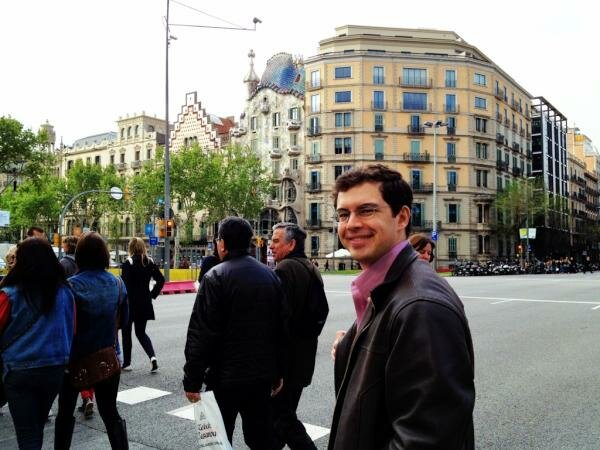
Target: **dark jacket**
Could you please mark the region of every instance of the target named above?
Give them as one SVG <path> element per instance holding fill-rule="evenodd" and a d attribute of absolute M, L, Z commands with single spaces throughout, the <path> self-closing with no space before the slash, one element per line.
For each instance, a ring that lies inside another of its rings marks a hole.
<path fill-rule="evenodd" d="M 130 323 L 139 320 L 154 320 L 155 316 L 152 302 L 160 293 L 165 281 L 164 277 L 155 263 L 150 258 L 145 257 L 143 263 L 141 255 L 136 255 L 128 258 L 122 265 L 122 272 L 121 277 L 125 283 L 128 295 L 130 315 Z M 149 285 L 151 278 L 156 282 L 152 290 L 150 290 Z"/>
<path fill-rule="evenodd" d="M 299 336 L 298 329 L 303 326 L 298 319 L 299 312 L 304 308 L 307 299 L 309 284 L 313 282 L 323 283 L 320 273 L 303 253 L 291 254 L 277 264 L 275 271 L 281 280 L 285 294 L 285 301 L 284 308 L 287 328 L 289 332 L 289 345 L 286 351 L 288 363 L 284 375 L 284 385 L 305 386 L 310 385 L 314 371 L 317 346 L 317 337 L 309 338 Z"/>
<path fill-rule="evenodd" d="M 72 276 L 76 274 L 78 270 L 78 267 L 73 254 L 67 254 L 63 256 L 60 261 L 59 261 L 65 272 L 67 278 Z"/>
<path fill-rule="evenodd" d="M 472 414 L 475 400 L 474 375 L 474 356 L 469 328 L 462 303 L 447 282 L 432 271 L 428 264 L 419 261 L 413 247 L 407 246 L 398 256 L 388 272 L 383 283 L 372 291 L 369 304 L 357 334 L 356 321 L 336 349 L 335 380 L 337 397 L 328 449 L 342 450 L 400 449 L 473 449 L 474 445 Z"/>
<path fill-rule="evenodd" d="M 272 382 L 281 377 L 283 368 L 282 341 L 283 331 L 281 309 L 283 294 L 281 284 L 274 272 L 245 253 L 230 252 L 227 258 L 207 273 L 202 281 L 190 319 L 185 350 L 184 387 L 187 392 L 198 392 L 205 381 L 211 389 L 254 385 L 263 382 Z"/>

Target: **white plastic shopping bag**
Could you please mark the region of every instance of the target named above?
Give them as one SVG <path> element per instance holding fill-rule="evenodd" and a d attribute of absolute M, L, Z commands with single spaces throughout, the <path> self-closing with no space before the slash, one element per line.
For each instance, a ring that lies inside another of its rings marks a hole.
<path fill-rule="evenodd" d="M 201 392 L 201 400 L 194 404 L 194 413 L 199 442 L 199 448 L 203 450 L 232 450 L 232 446 L 228 440 L 222 416 L 214 395 L 212 391 Z"/>

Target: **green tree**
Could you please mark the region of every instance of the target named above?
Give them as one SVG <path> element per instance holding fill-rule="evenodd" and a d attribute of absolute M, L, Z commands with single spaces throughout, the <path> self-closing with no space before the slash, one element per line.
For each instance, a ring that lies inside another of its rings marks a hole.
<path fill-rule="evenodd" d="M 0 173 L 11 173 L 17 166 L 21 166 L 24 162 L 29 161 L 36 147 L 40 142 L 40 138 L 30 130 L 24 128 L 22 124 L 13 118 L 2 116 L 0 119 Z"/>
<path fill-rule="evenodd" d="M 146 161 L 139 174 L 130 177 L 127 182 L 127 188 L 132 194 L 128 206 L 133 215 L 137 218 L 148 223 L 153 216 L 160 216 L 162 211 L 158 201 L 164 197 L 164 168 L 162 148 L 158 148 L 155 160 Z"/>

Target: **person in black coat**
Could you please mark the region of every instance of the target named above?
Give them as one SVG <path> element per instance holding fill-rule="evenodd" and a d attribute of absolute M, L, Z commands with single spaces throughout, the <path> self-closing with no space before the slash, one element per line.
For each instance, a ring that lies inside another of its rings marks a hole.
<path fill-rule="evenodd" d="M 126 371 L 131 370 L 132 329 L 135 325 L 135 334 L 151 362 L 151 371 L 154 372 L 159 368 L 152 343 L 146 332 L 147 320 L 155 320 L 155 316 L 152 302 L 160 293 L 165 281 L 164 277 L 155 263 L 147 256 L 145 242 L 140 238 L 132 238 L 129 244 L 128 251 L 130 255 L 122 265 L 122 272 L 121 277 L 125 283 L 128 295 L 130 312 L 129 321 L 122 329 L 124 362 L 122 369 Z M 149 285 L 152 279 L 156 282 L 151 291 Z"/>
<path fill-rule="evenodd" d="M 274 272 L 249 255 L 250 241 L 253 233 L 250 224 L 245 220 L 238 217 L 228 217 L 219 224 L 217 247 L 222 262 L 206 273 L 201 283 L 189 322 L 185 352 L 185 360 L 183 385 L 189 402 L 198 402 L 201 398 L 201 388 L 205 382 L 208 390 L 213 390 L 222 415 L 228 438 L 231 442 L 237 415 L 242 415 L 244 439 L 250 449 L 267 450 L 271 448 L 271 437 L 270 396 L 279 392 L 282 386 L 284 337 L 282 314 L 283 291 L 280 281 Z"/>

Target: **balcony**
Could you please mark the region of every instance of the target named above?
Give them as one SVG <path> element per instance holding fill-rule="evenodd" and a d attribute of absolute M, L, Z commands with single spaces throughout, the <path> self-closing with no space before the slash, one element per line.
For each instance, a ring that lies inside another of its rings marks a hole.
<path fill-rule="evenodd" d="M 496 121 L 501 124 L 503 119 L 501 114 L 497 112 L 496 115 Z"/>
<path fill-rule="evenodd" d="M 288 156 L 296 156 L 300 155 L 301 151 L 301 147 L 297 145 L 293 145 L 289 147 L 288 152 Z"/>
<path fill-rule="evenodd" d="M 513 166 L 512 171 L 513 176 L 522 176 L 523 171 L 518 167 L 514 167 Z"/>
<path fill-rule="evenodd" d="M 447 162 L 450 163 L 456 163 L 456 155 L 447 155 Z"/>
<path fill-rule="evenodd" d="M 270 154 L 269 154 L 272 159 L 278 159 L 282 157 L 282 153 L 280 149 L 271 149 Z"/>
<path fill-rule="evenodd" d="M 118 163 L 116 164 L 117 170 L 122 171 L 127 169 L 127 163 L 121 162 L 123 163 Z"/>
<path fill-rule="evenodd" d="M 382 111 L 387 110 L 387 101 L 371 101 L 371 109 L 373 110 Z"/>
<path fill-rule="evenodd" d="M 504 92 L 501 90 L 495 90 L 494 95 L 496 99 L 503 101 L 505 101 L 505 99 Z"/>
<path fill-rule="evenodd" d="M 400 105 L 400 109 L 405 112 L 431 112 L 432 110 L 432 105 L 431 103 L 427 104 L 407 104 L 401 103 Z"/>
<path fill-rule="evenodd" d="M 306 135 L 310 137 L 318 136 L 322 134 L 321 131 L 321 127 L 317 125 L 316 126 L 312 126 L 307 128 Z"/>
<path fill-rule="evenodd" d="M 496 166 L 498 170 L 501 170 L 508 171 L 509 165 L 509 163 L 505 161 L 499 160 L 496 161 Z"/>
<path fill-rule="evenodd" d="M 424 127 L 422 126 L 408 125 L 407 128 L 407 132 L 410 134 L 416 135 L 425 134 Z"/>
<path fill-rule="evenodd" d="M 260 105 L 259 107 L 261 112 L 264 114 L 268 114 L 270 110 L 270 107 L 268 103 L 263 101 Z"/>
<path fill-rule="evenodd" d="M 374 154 L 375 160 L 383 160 L 384 158 L 384 154 L 382 153 L 376 153 Z"/>
<path fill-rule="evenodd" d="M 518 131 L 521 136 L 525 136 L 525 129 L 521 128 L 519 128 L 519 131 Z"/>
<path fill-rule="evenodd" d="M 510 104 L 510 107 L 515 110 L 518 111 L 520 107 L 518 102 L 514 100 L 512 100 Z"/>
<path fill-rule="evenodd" d="M 297 120 L 288 120 L 286 124 L 289 131 L 290 130 L 295 130 L 299 129 L 301 125 L 301 121 Z"/>
<path fill-rule="evenodd" d="M 521 148 L 519 143 L 515 142 L 513 142 L 512 148 L 516 151 L 520 152 L 520 150 Z"/>
<path fill-rule="evenodd" d="M 298 180 L 299 178 L 299 172 L 298 170 L 294 170 L 289 168 L 285 168 L 283 171 L 283 177 L 285 178 L 289 178 L 294 180 Z"/>
<path fill-rule="evenodd" d="M 310 218 L 306 220 L 306 228 L 309 229 L 313 229 L 320 228 L 322 227 L 320 218 Z"/>
<path fill-rule="evenodd" d="M 401 87 L 418 88 L 427 88 L 427 89 L 432 87 L 432 80 L 430 79 L 412 80 L 401 77 L 399 79 L 399 83 Z"/>
<path fill-rule="evenodd" d="M 306 192 L 311 193 L 317 193 L 321 191 L 321 183 L 319 182 L 311 182 L 313 183 L 308 183 L 306 186 Z"/>
<path fill-rule="evenodd" d="M 422 193 L 433 192 L 433 183 L 413 183 L 411 186 L 413 192 L 418 193 Z"/>
<path fill-rule="evenodd" d="M 459 113 L 460 110 L 459 105 L 455 104 L 444 104 L 443 108 L 444 113 Z"/>
<path fill-rule="evenodd" d="M 497 133 L 496 136 L 496 143 L 500 144 L 504 144 L 504 135 L 500 133 Z"/>
<path fill-rule="evenodd" d="M 317 82 L 316 80 L 313 82 L 307 83 L 307 90 L 313 90 L 320 89 L 322 86 L 319 79 Z"/>
<path fill-rule="evenodd" d="M 513 133 L 514 132 L 516 133 L 518 129 L 518 128 L 516 123 L 513 123 L 512 126 Z"/>
<path fill-rule="evenodd" d="M 322 162 L 322 159 L 320 154 L 315 154 L 311 155 L 308 155 L 306 162 L 311 164 L 320 163 Z"/>
<path fill-rule="evenodd" d="M 383 132 L 384 130 L 384 126 L 382 125 L 377 124 L 375 125 L 374 126 L 374 131 L 377 132 Z"/>
<path fill-rule="evenodd" d="M 424 220 L 419 222 L 411 223 L 412 228 L 416 230 L 425 231 L 429 231 L 433 229 L 433 221 L 431 220 Z M 442 226 L 442 222 L 441 221 L 437 221 L 437 227 L 436 227 L 438 231 L 440 230 Z"/>
<path fill-rule="evenodd" d="M 447 130 L 447 135 L 452 136 L 456 135 L 456 128 L 454 127 L 447 127 L 446 132 Z"/>
<path fill-rule="evenodd" d="M 506 127 L 510 127 L 511 122 L 510 121 L 507 117 L 506 119 L 505 117 L 504 124 Z"/>
<path fill-rule="evenodd" d="M 450 183 L 446 186 L 448 187 L 448 192 L 456 192 L 457 190 L 457 185 L 455 184 Z"/>
<path fill-rule="evenodd" d="M 428 162 L 430 161 L 430 157 L 429 153 L 425 152 L 426 153 L 416 153 L 410 152 L 408 153 L 404 153 L 403 156 L 403 160 L 405 161 L 422 162 Z"/>
<path fill-rule="evenodd" d="M 131 162 L 131 168 L 134 169 L 140 168 L 142 165 L 142 161 L 138 160 L 136 160 Z"/>

